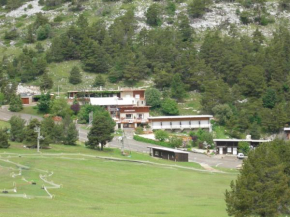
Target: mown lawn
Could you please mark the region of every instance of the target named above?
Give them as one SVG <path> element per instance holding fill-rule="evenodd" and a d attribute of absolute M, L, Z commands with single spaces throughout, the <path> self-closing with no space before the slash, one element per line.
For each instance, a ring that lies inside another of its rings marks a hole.
<path fill-rule="evenodd" d="M 230 181 L 236 177 L 234 174 L 219 174 L 200 172 L 184 169 L 154 165 L 129 162 L 124 162 L 101 159 L 95 157 L 73 156 L 33 156 L 24 154 L 35 154 L 36 150 L 23 149 L 22 144 L 13 143 L 10 149 L 0 151 L 0 190 L 12 188 L 13 181 L 19 186 L 17 190 L 28 195 L 41 196 L 47 195 L 41 188 L 43 182 L 39 178 L 39 174 L 53 171 L 53 175 L 47 179 L 63 186 L 59 189 L 48 190 L 56 197 L 52 199 L 39 198 L 29 199 L 0 196 L 0 216 L 28 216 L 32 217 L 53 216 L 148 216 L 227 216 L 225 209 L 224 192 L 229 185 Z M 52 145 L 52 149 L 43 151 L 43 153 L 82 153 L 97 156 L 109 156 L 121 158 L 119 150 L 109 149 L 103 152 L 87 149 L 80 145 L 75 147 L 56 145 Z M 23 169 L 22 176 L 11 177 L 11 172 L 17 172 L 18 167 L 10 162 L 18 163 L 30 167 L 29 169 Z M 145 154 L 132 153 L 132 158 L 122 157 L 126 159 L 139 159 L 148 160 L 153 159 Z M 31 185 L 21 179 L 23 177 L 29 181 L 35 181 L 37 185 Z M 153 160 L 161 163 L 168 162 L 164 160 Z M 15 153 L 18 155 L 8 154 L 3 152 Z M 3 161 L 8 159 L 12 162 Z"/>
<path fill-rule="evenodd" d="M 10 128 L 10 123 L 5 121 L 0 120 L 0 129 L 3 128 Z"/>

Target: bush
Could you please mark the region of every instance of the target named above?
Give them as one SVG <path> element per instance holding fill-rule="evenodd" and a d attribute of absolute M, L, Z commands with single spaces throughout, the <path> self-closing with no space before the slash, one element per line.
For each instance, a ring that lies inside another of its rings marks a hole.
<path fill-rule="evenodd" d="M 140 126 L 135 129 L 135 133 L 139 135 L 142 134 L 143 134 L 143 127 Z"/>
<path fill-rule="evenodd" d="M 240 19 L 243 24 L 248 24 L 252 21 L 250 21 L 250 16 L 251 16 L 249 12 L 245 11 L 244 11 L 240 13 Z"/>
<path fill-rule="evenodd" d="M 169 136 L 168 132 L 162 130 L 158 130 L 154 132 L 155 138 L 156 139 L 163 142 L 167 139 L 169 138 Z"/>
<path fill-rule="evenodd" d="M 22 110 L 23 108 L 22 102 L 20 96 L 18 96 L 14 95 L 14 97 L 13 95 L 10 101 L 9 108 L 10 111 L 14 112 L 18 112 Z"/>
<path fill-rule="evenodd" d="M 144 142 L 144 143 L 148 143 L 161 146 L 168 147 L 172 147 L 170 146 L 172 145 L 167 142 L 163 142 L 150 139 L 145 138 L 137 135 L 134 135 L 133 139 L 137 141 Z"/>
<path fill-rule="evenodd" d="M 8 143 L 8 136 L 7 129 L 0 129 L 0 148 L 7 148 L 11 145 Z"/>
<path fill-rule="evenodd" d="M 183 142 L 182 138 L 175 136 L 173 136 L 169 138 L 169 142 L 172 147 L 177 147 L 177 148 L 182 146 Z"/>

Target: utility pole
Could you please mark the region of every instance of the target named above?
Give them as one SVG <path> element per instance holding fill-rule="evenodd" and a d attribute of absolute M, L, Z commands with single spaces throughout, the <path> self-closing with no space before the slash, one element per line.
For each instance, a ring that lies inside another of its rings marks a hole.
<path fill-rule="evenodd" d="M 40 149 L 40 138 L 41 140 L 40 131 L 40 126 L 36 126 L 34 130 L 34 131 L 38 133 L 37 138 L 37 152 L 40 152 L 39 147 Z"/>
<path fill-rule="evenodd" d="M 124 133 L 123 131 L 123 135 L 118 138 L 121 143 L 121 153 L 124 154 L 124 141 L 125 135 L 124 137 Z"/>

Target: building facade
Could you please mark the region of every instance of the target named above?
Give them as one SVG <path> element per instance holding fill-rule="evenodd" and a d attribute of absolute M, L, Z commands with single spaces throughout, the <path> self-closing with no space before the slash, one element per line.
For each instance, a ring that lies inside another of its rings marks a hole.
<path fill-rule="evenodd" d="M 209 131 L 210 132 L 212 131 L 212 127 L 211 122 L 210 122 L 213 117 L 212 115 L 194 115 L 190 116 L 168 116 L 150 117 L 148 118 L 151 128 L 151 129 L 156 130 L 162 129 L 163 130 L 181 130 L 188 129 L 192 130 L 197 129 L 204 129 Z"/>
<path fill-rule="evenodd" d="M 116 129 L 130 128 L 134 128 L 148 124 L 149 110 L 149 106 L 146 106 L 145 94 L 145 90 L 141 89 L 129 89 L 107 90 L 103 90 L 101 87 L 100 90 L 96 90 L 72 91 L 68 91 L 68 96 L 69 100 L 77 99 L 81 102 L 83 101 L 92 105 L 101 106 L 105 108 L 110 114 L 116 123 Z"/>
<path fill-rule="evenodd" d="M 215 153 L 220 154 L 228 154 L 237 155 L 238 153 L 238 143 L 241 142 L 248 142 L 250 146 L 250 147 L 255 148 L 261 143 L 270 142 L 270 140 L 253 140 L 249 138 L 247 139 L 215 139 L 213 140 L 216 146 L 217 152 Z"/>

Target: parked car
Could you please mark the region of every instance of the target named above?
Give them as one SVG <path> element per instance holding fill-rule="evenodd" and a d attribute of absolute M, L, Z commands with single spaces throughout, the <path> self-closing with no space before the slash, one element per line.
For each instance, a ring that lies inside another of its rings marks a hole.
<path fill-rule="evenodd" d="M 237 158 L 240 159 L 244 159 L 245 157 L 246 156 L 242 153 L 238 153 Z"/>

